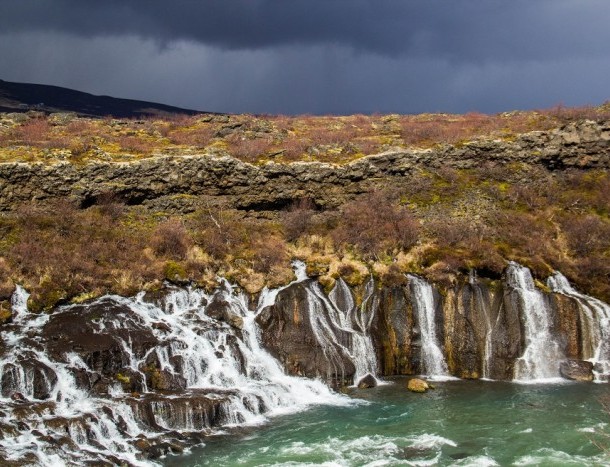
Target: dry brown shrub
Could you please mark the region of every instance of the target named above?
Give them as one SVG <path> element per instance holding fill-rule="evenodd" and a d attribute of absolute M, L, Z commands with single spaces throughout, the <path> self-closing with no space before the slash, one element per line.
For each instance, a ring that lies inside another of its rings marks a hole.
<path fill-rule="evenodd" d="M 419 223 L 411 213 L 405 208 L 397 205 L 389 198 L 387 193 L 376 191 L 347 204 L 342 208 L 342 220 L 332 234 L 334 241 L 338 244 L 356 246 L 364 256 L 374 257 L 394 249 L 408 250 L 417 242 L 419 234 Z"/>
<path fill-rule="evenodd" d="M 31 119 L 24 123 L 16 129 L 16 138 L 22 143 L 31 146 L 41 146 L 45 145 L 49 138 L 51 127 L 46 118 L 34 118 L 36 119 Z"/>
<path fill-rule="evenodd" d="M 121 136 L 115 137 L 115 141 L 119 144 L 122 150 L 134 153 L 145 154 L 149 154 L 153 152 L 157 147 L 157 143 L 154 141 L 140 137 L 131 135 L 119 135 Z"/>
<path fill-rule="evenodd" d="M 301 198 L 290 205 L 287 211 L 282 214 L 282 222 L 286 239 L 291 242 L 299 238 L 300 236 L 308 234 L 311 226 L 312 217 L 315 211 L 315 203 L 309 198 Z"/>
<path fill-rule="evenodd" d="M 154 231 L 151 240 L 152 246 L 156 254 L 173 259 L 182 260 L 186 258 L 188 250 L 192 243 L 189 233 L 181 220 L 173 218 L 165 221 L 158 225 Z"/>
<path fill-rule="evenodd" d="M 248 162 L 255 162 L 267 153 L 270 149 L 273 143 L 272 138 L 247 138 L 242 136 L 232 135 L 226 139 L 229 143 L 229 152 L 235 157 Z"/>
<path fill-rule="evenodd" d="M 197 245 L 206 253 L 210 255 L 217 260 L 222 260 L 228 255 L 234 252 L 238 245 L 243 243 L 244 239 L 248 237 L 249 233 L 248 225 L 237 211 L 216 207 L 214 208 L 210 207 L 195 214 L 192 223 L 192 229 L 195 233 L 194 240 Z"/>
<path fill-rule="evenodd" d="M 539 218 L 533 213 L 514 211 L 503 211 L 495 214 L 491 222 L 494 229 L 493 239 L 497 248 L 499 247 L 503 255 L 509 259 L 522 260 L 526 258 L 549 258 L 554 256 L 554 252 L 557 248 L 555 227 L 546 220 Z"/>
<path fill-rule="evenodd" d="M 127 272 L 132 279 L 131 290 L 156 277 L 160 273 L 142 252 L 149 235 L 132 227 L 127 228 L 96 209 L 80 211 L 73 206 L 58 203 L 50 207 L 31 206 L 22 208 L 14 214 L 18 238 L 7 251 L 7 256 L 12 264 L 18 265 L 18 272 L 32 293 L 36 309 L 47 309 L 60 301 L 82 293 L 94 290 L 116 290 L 117 271 Z"/>
<path fill-rule="evenodd" d="M 282 155 L 283 159 L 287 161 L 291 161 L 302 160 L 303 156 L 307 151 L 311 144 L 306 140 L 296 136 L 294 137 L 290 137 L 285 140 L 281 143 L 281 148 L 283 151 Z"/>
<path fill-rule="evenodd" d="M 96 205 L 102 215 L 108 217 L 114 221 L 117 221 L 125 212 L 125 203 L 117 194 L 111 191 L 106 191 L 96 196 Z"/>
<path fill-rule="evenodd" d="M 579 120 L 606 120 L 610 118 L 610 109 L 607 109 L 604 105 L 597 107 L 591 106 L 567 107 L 562 104 L 559 104 L 549 109 L 541 111 L 541 113 L 550 117 L 561 123 L 567 123 Z"/>
<path fill-rule="evenodd" d="M 165 136 L 174 144 L 190 146 L 202 149 L 209 145 L 213 141 L 215 130 L 211 124 L 201 124 L 193 128 L 182 128 L 178 126 L 175 128 L 170 127 Z"/>
<path fill-rule="evenodd" d="M 258 235 L 248 248 L 251 249 L 251 261 L 254 270 L 267 275 L 273 268 L 287 263 L 289 258 L 285 242 L 277 235 L 264 235 Z"/>
<path fill-rule="evenodd" d="M 610 249 L 610 223 L 604 221 L 596 215 L 590 215 L 578 216 L 572 215 L 561 220 L 562 229 L 566 236 L 569 245 L 575 256 L 585 256 L 590 255 L 595 252 L 601 252 Z"/>
<path fill-rule="evenodd" d="M 89 134 L 96 129 L 96 125 L 95 125 L 90 122 L 83 119 L 76 118 L 68 123 L 65 128 L 66 128 L 66 132 L 72 135 L 80 136 L 84 134 Z"/>
<path fill-rule="evenodd" d="M 448 217 L 441 219 L 436 219 L 426 224 L 426 229 L 436 240 L 440 244 L 453 247 L 475 241 L 482 236 L 483 227 L 479 224 L 468 218 L 458 217 Z"/>

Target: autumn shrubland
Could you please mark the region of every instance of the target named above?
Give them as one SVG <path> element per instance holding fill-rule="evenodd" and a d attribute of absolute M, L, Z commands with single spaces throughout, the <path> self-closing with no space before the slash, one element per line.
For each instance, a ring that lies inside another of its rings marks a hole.
<path fill-rule="evenodd" d="M 374 274 L 383 282 L 396 283 L 404 273 L 413 272 L 448 286 L 474 269 L 483 277 L 499 278 L 509 259 L 529 266 L 540 280 L 559 269 L 580 288 L 608 301 L 610 297 L 610 224 L 609 215 L 610 177 L 606 172 L 572 172 L 551 174 L 540 171 L 525 185 L 520 183 L 519 167 L 513 167 L 499 180 L 489 179 L 485 170 L 421 173 L 413 179 L 424 182 L 405 185 L 402 190 L 377 190 L 345 204 L 337 211 L 320 211 L 309 200 L 301 200 L 268 218 L 258 218 L 230 208 L 201 209 L 188 215 L 174 216 L 122 205 L 111 198 L 85 210 L 65 200 L 41 206 L 24 206 L 0 217 L 0 273 L 0 293 L 6 300 L 17 283 L 31 291 L 33 309 L 48 309 L 58 303 L 79 300 L 110 292 L 126 295 L 160 287 L 163 280 L 215 287 L 218 275 L 226 278 L 254 294 L 264 287 L 285 284 L 293 278 L 290 261 L 298 258 L 308 263 L 308 271 L 330 286 L 340 276 L 355 284 Z"/>
<path fill-rule="evenodd" d="M 459 115 L 445 114 L 395 115 L 312 116 L 213 115 L 150 117 L 139 119 L 85 118 L 70 114 L 46 114 L 39 112 L 24 114 L 0 114 L 0 161 L 66 161 L 76 163 L 91 161 L 128 161 L 162 154 L 181 155 L 201 154 L 230 155 L 249 163 L 308 161 L 343 163 L 368 155 L 394 148 L 428 148 L 444 144 L 458 145 L 479 138 L 488 138 L 510 140 L 525 132 L 550 129 L 572 121 L 587 119 L 601 120 L 610 118 L 610 106 L 606 104 L 596 107 L 566 108 L 560 106 L 546 110 L 489 115 L 477 113 Z"/>
<path fill-rule="evenodd" d="M 447 287 L 474 271 L 492 280 L 499 278 L 508 261 L 515 260 L 531 268 L 540 281 L 558 269 L 580 289 L 610 302 L 610 175 L 605 170 L 576 170 L 552 171 L 523 164 L 487 165 L 483 162 L 477 169 L 444 168 L 412 172 L 401 184 L 379 185 L 334 209 L 323 209 L 305 196 L 274 212 L 247 212 L 221 203 L 180 214 L 126 205 L 111 193 L 99 196 L 93 206 L 84 207 L 66 199 L 19 206 L 0 215 L 0 307 L 4 310 L 17 283 L 31 292 L 30 306 L 36 311 L 49 310 L 57 304 L 82 301 L 106 293 L 128 294 L 161 288 L 163 281 L 213 288 L 222 276 L 252 294 L 293 280 L 291 261 L 298 259 L 307 263 L 308 272 L 328 288 L 339 276 L 354 285 L 373 275 L 388 286 L 404 283 L 405 273 L 416 273 Z M 510 138 L 527 131 L 546 129 L 584 118 L 605 119 L 610 116 L 608 105 L 596 108 L 564 109 L 496 115 L 469 114 L 457 115 L 310 117 L 208 115 L 145 120 L 89 119 L 69 115 L 3 116 L 0 128 L 0 161 L 65 161 L 80 165 L 90 160 L 124 161 L 167 153 L 175 155 L 204 153 L 230 155 L 255 164 L 271 160 L 284 163 L 299 160 L 341 163 L 392 147 L 429 147 L 440 144 L 458 145 L 474 138 Z"/>

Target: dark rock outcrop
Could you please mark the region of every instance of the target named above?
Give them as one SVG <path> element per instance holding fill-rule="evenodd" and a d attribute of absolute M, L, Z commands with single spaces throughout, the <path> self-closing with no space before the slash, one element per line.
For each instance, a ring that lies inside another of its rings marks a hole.
<path fill-rule="evenodd" d="M 561 376 L 569 380 L 582 381 L 593 381 L 593 363 L 581 360 L 570 359 L 560 363 L 560 372 Z"/>
<path fill-rule="evenodd" d="M 311 282 L 307 281 L 294 284 L 284 289 L 278 294 L 275 304 L 262 311 L 256 319 L 263 330 L 262 337 L 263 344 L 283 365 L 289 374 L 324 379 L 336 387 L 352 383 L 355 368 L 349 357 L 344 353 L 342 348 L 329 341 L 329 348 L 322 347 L 315 335 L 316 331 L 312 325 L 313 313 L 324 313 L 324 310 L 311 310 L 306 288 Z M 339 337 L 339 341 L 346 344 L 350 336 L 339 329 L 333 329 Z"/>
<path fill-rule="evenodd" d="M 335 207 L 358 194 L 369 191 L 383 179 L 388 183 L 405 183 L 409 176 L 421 168 L 432 170 L 441 166 L 462 169 L 478 168 L 483 157 L 489 164 L 523 163 L 552 170 L 569 168 L 588 169 L 610 169 L 610 123 L 586 121 L 570 124 L 558 129 L 524 134 L 511 141 L 480 139 L 458 146 L 443 145 L 432 149 L 399 149 L 365 157 L 344 165 L 338 165 L 315 162 L 300 162 L 288 164 L 268 163 L 257 167 L 228 156 L 201 155 L 176 157 L 159 156 L 128 163 L 93 162 L 82 166 L 65 163 L 53 165 L 41 163 L 0 163 L 0 210 L 10 210 L 19 203 L 71 197 L 84 206 L 95 204 L 98 197 L 105 193 L 111 193 L 128 204 L 151 204 L 164 210 L 181 209 L 193 210 L 197 205 L 212 205 L 220 199 L 236 209 L 270 210 L 281 209 L 297 199 L 308 197 L 319 207 Z M 191 195 L 193 203 L 172 203 L 172 196 Z"/>
<path fill-rule="evenodd" d="M 368 374 L 362 378 L 358 381 L 357 386 L 360 389 L 364 389 L 373 388 L 377 386 L 377 382 L 376 378 L 372 375 Z"/>
<path fill-rule="evenodd" d="M 374 346 L 376 350 L 381 372 L 386 375 L 405 375 L 414 374 L 417 370 L 412 354 L 413 350 L 412 346 L 414 322 L 413 311 L 409 289 L 405 287 L 394 286 L 381 288 L 378 292 L 379 300 L 378 310 L 374 319 L 371 332 Z"/>
<path fill-rule="evenodd" d="M 67 353 L 73 352 L 80 356 L 90 369 L 102 376 L 119 380 L 122 384 L 133 386 L 132 390 L 137 391 L 142 389 L 142 381 L 128 370 L 131 358 L 124 346 L 124 342 L 129 342 L 131 351 L 136 358 L 140 359 L 151 349 L 160 343 L 150 327 L 127 308 L 111 300 L 102 300 L 91 304 L 75 306 L 60 313 L 52 315 L 43 330 L 42 337 L 47 343 L 47 350 L 54 359 L 62 362 Z"/>

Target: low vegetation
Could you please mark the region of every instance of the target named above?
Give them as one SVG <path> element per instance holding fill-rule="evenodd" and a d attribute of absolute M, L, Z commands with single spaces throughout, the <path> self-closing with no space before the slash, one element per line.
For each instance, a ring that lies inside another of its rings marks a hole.
<path fill-rule="evenodd" d="M 23 114 L 0 114 L 0 161 L 63 161 L 79 163 L 95 160 L 120 161 L 148 157 L 158 154 L 187 155 L 203 153 L 232 156 L 251 163 L 260 163 L 268 161 L 285 162 L 300 160 L 342 163 L 367 155 L 394 148 L 426 148 L 441 144 L 460 144 L 477 138 L 512 139 L 517 135 L 529 131 L 550 129 L 575 120 L 590 119 L 597 120 L 610 118 L 610 103 L 597 107 L 565 108 L 561 106 L 546 110 L 488 115 L 473 112 L 463 115 L 439 114 L 404 115 L 296 116 L 215 115 L 151 117 L 145 119 L 81 118 L 73 114 L 46 114 L 33 111 Z"/>
<path fill-rule="evenodd" d="M 338 276 L 355 285 L 373 274 L 386 285 L 402 284 L 408 271 L 449 286 L 475 269 L 479 275 L 496 280 L 511 259 L 530 267 L 539 280 L 560 269 L 579 289 L 610 302 L 610 175 L 605 171 L 550 171 L 517 164 L 465 170 L 443 169 L 412 174 L 399 186 L 379 187 L 334 210 L 322 210 L 309 199 L 296 199 L 288 208 L 263 215 L 216 206 L 181 215 L 147 210 L 140 206 L 127 206 L 110 194 L 98 197 L 96 204 L 85 209 L 65 200 L 43 205 L 25 205 L 0 216 L 0 321 L 8 316 L 8 299 L 18 283 L 32 293 L 30 304 L 35 311 L 49 310 L 59 303 L 82 301 L 109 292 L 125 295 L 160 288 L 164 280 L 213 288 L 221 275 L 252 293 L 293 280 L 291 260 L 305 260 L 309 272 L 330 288 Z M 314 160 L 338 163 L 393 146 L 427 147 L 481 137 L 510 138 L 523 131 L 548 128 L 580 118 L 609 118 L 608 105 L 596 108 L 566 109 L 488 116 L 479 114 L 398 116 L 302 117 L 204 116 L 154 120 L 83 119 L 64 114 L 47 116 L 5 114 L 0 120 L 0 160 L 64 160 L 78 164 L 92 159 L 123 160 L 173 151 L 175 155 L 205 152 L 232 155 L 248 162 Z"/>
<path fill-rule="evenodd" d="M 182 284 L 191 281 L 210 289 L 220 274 L 254 294 L 266 286 L 285 284 L 293 278 L 290 261 L 299 258 L 307 263 L 309 273 L 320 277 L 321 283 L 330 286 L 339 275 L 351 283 L 360 283 L 371 273 L 387 284 L 404 283 L 404 272 L 416 272 L 447 286 L 474 269 L 482 276 L 498 278 L 509 259 L 528 265 L 541 280 L 555 270 L 562 270 L 580 289 L 610 301 L 610 175 L 606 172 L 532 173 L 531 167 L 513 167 L 491 173 L 484 167 L 474 171 L 443 170 L 437 173 L 420 173 L 401 189 L 374 191 L 342 206 L 340 211 L 318 211 L 310 200 L 300 200 L 270 219 L 250 217 L 242 211 L 218 208 L 200 210 L 190 214 L 174 217 L 120 204 L 110 196 L 86 210 L 64 201 L 44 206 L 24 206 L 0 218 L 0 296 L 6 301 L 18 282 L 32 292 L 31 305 L 37 310 L 48 310 L 58 303 L 85 299 L 108 292 L 129 295 L 143 289 L 158 289 L 164 279 Z M 526 185 L 519 181 L 528 176 Z"/>

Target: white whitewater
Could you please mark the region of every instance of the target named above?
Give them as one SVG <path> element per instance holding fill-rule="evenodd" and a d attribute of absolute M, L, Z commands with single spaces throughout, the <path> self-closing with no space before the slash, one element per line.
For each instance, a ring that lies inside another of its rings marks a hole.
<path fill-rule="evenodd" d="M 424 280 L 417 276 L 411 275 L 407 275 L 409 280 L 414 301 L 413 304 L 419 323 L 421 339 L 421 358 L 423 373 L 430 378 L 443 379 L 450 377 L 444 355 L 441 349 L 440 343 L 436 332 L 434 299 L 432 286 Z"/>
<path fill-rule="evenodd" d="M 608 381 L 610 377 L 610 306 L 603 302 L 593 297 L 580 293 L 573 288 L 565 276 L 556 271 L 547 281 L 547 285 L 554 292 L 566 295 L 575 299 L 579 306 L 582 337 L 581 339 L 582 345 L 583 359 L 590 361 L 594 364 L 594 372 L 595 381 L 600 382 Z"/>
<path fill-rule="evenodd" d="M 221 289 L 210 295 L 194 289 L 174 289 L 159 303 L 154 304 L 144 300 L 144 293 L 132 298 L 109 296 L 97 300 L 98 304 L 117 303 L 130 310 L 129 316 L 95 323 L 100 332 L 132 326 L 149 329 L 160 343 L 140 359 L 133 352 L 132 341 L 121 341 L 125 363 L 136 373 L 145 365 L 148 357 L 154 353 L 163 370 L 186 378 L 187 392 L 204 391 L 205 397 L 224 399 L 222 426 L 257 424 L 274 415 L 302 410 L 312 405 L 324 404 L 343 405 L 355 403 L 349 398 L 336 394 L 320 381 L 286 375 L 280 363 L 261 347 L 255 317 L 258 310 L 249 310 L 246 295 L 234 291 L 226 281 Z M 113 458 L 132 465 L 151 465 L 151 461 L 141 461 L 133 444 L 138 437 L 153 438 L 162 434 L 142 424 L 133 397 L 116 384 L 107 396 L 97 396 L 79 388 L 74 375 L 77 369 L 94 372 L 77 354 L 66 354 L 61 361 L 55 361 L 46 353 L 39 334 L 40 329 L 49 319 L 48 315 L 34 315 L 27 311 L 27 293 L 19 287 L 13 297 L 14 325 L 2 335 L 7 348 L 0 364 L 0 382 L 8 371 L 14 384 L 0 396 L 6 410 L 0 412 L 0 429 L 4 432 L 0 444 L 0 457 L 15 461 L 28 454 L 31 463 L 41 465 L 64 465 Z M 153 402 L 154 422 L 163 429 L 200 432 L 207 429 L 201 415 L 189 410 L 178 411 L 166 402 L 175 395 Z M 18 431 L 3 430 L 14 422 L 13 407 L 25 407 L 13 403 L 10 398 L 19 392 L 29 401 L 26 406 L 46 404 L 46 409 L 22 410 L 19 419 L 44 436 L 58 437 L 65 436 L 64 423 L 52 423 L 55 416 L 68 420 L 69 436 L 79 449 L 70 449 L 68 444 L 60 450 L 51 448 L 36 436 Z M 227 303 L 231 313 L 243 320 L 242 330 L 237 329 L 206 316 L 206 306 L 215 300 Z M 49 397 L 37 400 L 28 361 L 33 361 L 47 370 Z M 267 305 L 276 297 L 268 295 L 260 304 Z M 67 312 L 73 307 L 64 307 L 55 314 Z"/>
<path fill-rule="evenodd" d="M 522 356 L 515 361 L 514 379 L 523 382 L 541 382 L 560 378 L 559 366 L 564 357 L 559 344 L 551 331 L 552 326 L 550 309 L 543 293 L 536 288 L 531 273 L 529 269 L 511 261 L 506 273 L 508 286 L 512 288 L 517 294 L 521 309 L 525 336 L 525 349 Z"/>
<path fill-rule="evenodd" d="M 365 287 L 364 297 L 360 306 L 356 306 L 351 291 L 343 279 L 339 278 L 328 296 L 334 308 L 331 315 L 335 325 L 350 332 L 351 338 L 350 355 L 355 366 L 354 384 L 358 383 L 360 379 L 369 374 L 376 378 L 377 370 L 376 353 L 370 335 L 370 330 L 377 306 L 374 281 L 371 277 Z"/>
<path fill-rule="evenodd" d="M 481 288 L 478 284 L 477 277 L 475 271 L 471 270 L 469 274 L 469 284 L 471 285 L 475 295 L 475 300 L 482 311 L 485 322 L 485 329 L 486 329 L 482 371 L 482 379 L 491 379 L 491 367 L 493 355 L 493 326 L 491 320 L 491 313 L 489 303 L 484 296 Z"/>
<path fill-rule="evenodd" d="M 352 362 L 355 368 L 353 380 L 355 386 L 365 375 L 370 374 L 376 378 L 377 368 L 376 353 L 369 333 L 377 306 L 374 282 L 372 278 L 366 284 L 364 297 L 360 306 L 356 306 L 351 290 L 341 278 L 337 280 L 328 297 L 322 290 L 319 284 L 314 281 L 305 282 L 309 279 L 303 270 L 297 269 L 297 281 L 304 282 L 307 295 L 308 315 L 312 331 L 325 356 L 332 366 L 334 375 L 345 376 L 344 359 Z"/>

